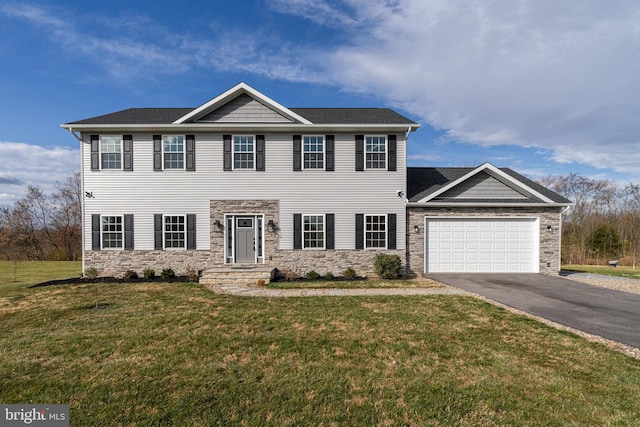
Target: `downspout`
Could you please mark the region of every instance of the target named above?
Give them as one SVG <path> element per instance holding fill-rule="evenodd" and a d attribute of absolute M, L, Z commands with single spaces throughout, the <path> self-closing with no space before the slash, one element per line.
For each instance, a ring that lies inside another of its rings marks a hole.
<path fill-rule="evenodd" d="M 85 193 L 84 188 L 84 159 L 82 138 L 75 133 L 71 127 L 67 129 L 80 143 L 80 161 L 81 183 L 81 259 L 82 277 L 84 277 L 85 271 L 85 250 L 84 252 L 85 244 L 85 206 L 84 197 Z"/>
<path fill-rule="evenodd" d="M 404 186 L 405 202 L 405 206 L 409 201 L 407 191 L 408 190 L 407 185 L 407 166 L 408 168 L 407 161 L 408 141 L 411 131 L 412 133 L 412 128 L 410 125 L 405 133 L 405 155 Z M 408 215 L 405 207 L 405 215 L 406 219 L 408 219 Z"/>
<path fill-rule="evenodd" d="M 405 276 L 408 276 L 411 270 L 411 266 L 409 262 L 409 258 L 410 256 L 409 251 L 411 235 L 409 233 L 409 213 L 407 207 L 409 201 L 407 191 L 408 191 L 407 182 L 407 161 L 408 141 L 412 128 L 410 125 L 405 133 L 405 161 L 403 186 L 404 190 L 404 197 L 405 235 L 404 260 L 404 272 Z"/>

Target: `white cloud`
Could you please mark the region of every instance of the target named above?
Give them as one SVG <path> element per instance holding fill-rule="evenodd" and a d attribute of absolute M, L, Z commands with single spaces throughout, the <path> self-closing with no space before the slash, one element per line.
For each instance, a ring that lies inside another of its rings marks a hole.
<path fill-rule="evenodd" d="M 47 147 L 17 142 L 6 142 L 0 141 L 0 156 L 3 160 L 3 170 L 0 174 L 0 205 L 8 205 L 23 197 L 28 185 L 33 185 L 38 187 L 46 193 L 52 193 L 55 189 L 55 184 L 64 182 L 67 177 L 79 170 L 80 161 L 79 150 L 57 147 Z"/>
<path fill-rule="evenodd" d="M 560 2 L 539 0 L 469 1 L 429 0 L 367 1 L 351 0 L 349 4 L 357 23 L 351 44 L 340 46 L 332 52 L 320 52 L 331 60 L 326 70 L 332 83 L 351 91 L 368 94 L 379 94 L 392 104 L 414 113 L 438 129 L 445 130 L 448 139 L 486 146 L 508 144 L 547 149 L 556 163 L 578 162 L 600 167 L 608 167 L 640 177 L 640 152 L 637 148 L 640 141 L 640 56 L 640 4 L 634 1 L 603 2 L 578 0 Z M 297 1 L 287 2 L 291 8 L 304 7 Z M 297 9 L 291 14 L 303 16 Z M 281 3 L 279 11 L 288 10 Z"/>

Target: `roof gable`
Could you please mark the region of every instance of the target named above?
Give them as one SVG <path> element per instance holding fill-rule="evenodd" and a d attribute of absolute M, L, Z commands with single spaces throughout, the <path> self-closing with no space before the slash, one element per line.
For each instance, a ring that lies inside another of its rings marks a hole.
<path fill-rule="evenodd" d="M 173 124 L 181 124 L 195 122 L 246 122 L 254 123 L 275 122 L 294 122 L 306 124 L 311 124 L 310 121 L 261 93 L 244 83 L 240 83 L 225 92 L 193 110 L 174 121 Z"/>
<path fill-rule="evenodd" d="M 519 189 L 500 180 L 485 171 L 481 171 L 476 174 L 471 176 L 457 185 L 439 194 L 434 200 L 442 200 L 453 199 L 457 200 L 482 199 L 500 199 L 504 200 L 527 199 L 530 197 Z"/>
<path fill-rule="evenodd" d="M 245 94 L 241 94 L 232 100 L 214 110 L 195 120 L 198 123 L 293 123 L 294 120 L 268 107 L 249 95 Z"/>
<path fill-rule="evenodd" d="M 426 204 L 469 204 L 474 203 L 487 204 L 529 204 L 534 203 L 570 205 L 570 201 L 558 194 L 526 178 L 507 168 L 497 168 L 488 162 L 476 168 L 408 168 L 407 179 L 408 198 L 410 202 Z"/>

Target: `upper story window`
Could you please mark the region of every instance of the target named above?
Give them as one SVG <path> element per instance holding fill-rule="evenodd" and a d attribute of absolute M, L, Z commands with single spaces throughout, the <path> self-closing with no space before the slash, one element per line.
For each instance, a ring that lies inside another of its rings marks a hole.
<path fill-rule="evenodd" d="M 233 153 L 234 169 L 254 169 L 254 136 L 233 136 Z"/>
<path fill-rule="evenodd" d="M 387 167 L 386 157 L 387 145 L 385 136 L 365 136 L 365 159 L 366 169 L 386 169 Z"/>
<path fill-rule="evenodd" d="M 365 215 L 365 248 L 385 248 L 387 240 L 386 235 L 386 215 Z"/>
<path fill-rule="evenodd" d="M 162 137 L 163 145 L 163 163 L 164 169 L 184 169 L 185 165 L 184 161 L 185 155 L 185 151 L 184 136 L 169 136 L 165 135 Z"/>
<path fill-rule="evenodd" d="M 186 219 L 184 215 L 165 215 L 164 218 L 164 249 L 177 248 L 186 248 Z"/>
<path fill-rule="evenodd" d="M 303 136 L 303 165 L 304 169 L 324 169 L 324 136 Z"/>
<path fill-rule="evenodd" d="M 303 215 L 303 248 L 312 248 L 323 249 L 325 246 L 325 238 L 324 215 Z"/>
<path fill-rule="evenodd" d="M 122 169 L 122 136 L 101 136 L 100 141 L 100 147 L 101 169 Z"/>
<path fill-rule="evenodd" d="M 101 240 L 103 249 L 123 249 L 123 216 L 101 216 Z"/>

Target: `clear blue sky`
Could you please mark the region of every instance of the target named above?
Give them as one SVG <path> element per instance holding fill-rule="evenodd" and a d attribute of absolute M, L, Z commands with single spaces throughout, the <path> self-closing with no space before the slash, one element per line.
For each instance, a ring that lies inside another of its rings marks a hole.
<path fill-rule="evenodd" d="M 301 0 L 169 1 L 0 1 L 0 206 L 21 197 L 27 184 L 38 185 L 46 191 L 79 168 L 78 142 L 58 125 L 131 107 L 197 107 L 242 80 L 287 107 L 391 107 L 423 125 L 410 139 L 408 153 L 410 166 L 475 166 L 485 162 L 511 167 L 533 179 L 572 172 L 622 182 L 640 182 L 640 3 L 631 0 L 606 2 L 525 0 L 521 1 L 380 0 L 308 1 Z"/>

